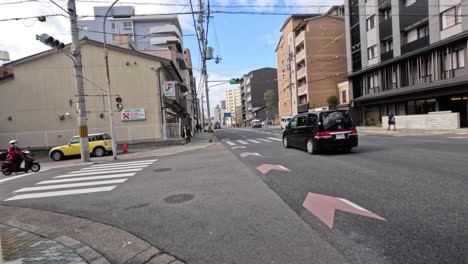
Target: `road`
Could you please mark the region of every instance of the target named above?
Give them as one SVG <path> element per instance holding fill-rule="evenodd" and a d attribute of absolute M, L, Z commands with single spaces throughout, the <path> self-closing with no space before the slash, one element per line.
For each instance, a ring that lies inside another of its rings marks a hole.
<path fill-rule="evenodd" d="M 214 133 L 220 142 L 208 148 L 165 157 L 91 165 L 58 168 L 5 181 L 0 178 L 0 204 L 40 209 L 80 217 L 114 226 L 127 231 L 189 263 L 391 263 L 468 263 L 468 231 L 466 223 L 468 218 L 467 170 L 468 166 L 468 137 L 459 135 L 419 136 L 361 135 L 359 147 L 349 154 L 333 153 L 312 156 L 301 150 L 282 148 L 280 129 L 244 129 L 219 129 Z M 112 260 L 116 256 L 105 256 Z"/>
<path fill-rule="evenodd" d="M 334 153 L 312 156 L 301 150 L 283 148 L 280 141 L 274 140 L 282 138 L 279 129 L 227 129 L 216 131 L 216 136 L 239 157 L 246 152 L 255 153 L 240 159 L 254 170 L 262 164 L 281 165 L 290 171 L 276 170 L 258 174 L 293 210 L 324 238 L 346 256 L 350 263 L 468 263 L 468 231 L 466 223 L 468 216 L 468 179 L 468 137 L 452 135 L 422 136 L 361 135 L 359 147 L 349 154 Z M 326 224 L 326 219 L 313 208 L 309 210 L 304 207 L 304 201 L 309 193 L 343 198 L 385 219 L 381 220 L 336 210 L 332 229 Z"/>

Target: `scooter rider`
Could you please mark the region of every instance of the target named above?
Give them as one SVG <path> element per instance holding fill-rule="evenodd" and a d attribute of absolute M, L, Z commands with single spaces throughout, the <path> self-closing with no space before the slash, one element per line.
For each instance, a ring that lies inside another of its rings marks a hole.
<path fill-rule="evenodd" d="M 16 174 L 19 169 L 20 165 L 22 161 L 21 153 L 22 153 L 21 149 L 18 146 L 18 141 L 16 140 L 11 140 L 9 143 L 9 148 L 8 146 L 7 152 L 9 156 L 9 158 L 13 165 L 13 172 Z"/>

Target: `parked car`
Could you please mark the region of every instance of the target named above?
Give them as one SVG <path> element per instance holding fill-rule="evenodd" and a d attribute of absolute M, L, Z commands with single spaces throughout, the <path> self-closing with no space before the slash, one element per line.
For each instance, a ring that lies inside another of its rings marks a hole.
<path fill-rule="evenodd" d="M 281 129 L 284 130 L 286 126 L 290 121 L 293 118 L 291 117 L 282 117 L 281 120 Z"/>
<path fill-rule="evenodd" d="M 252 123 L 252 127 L 255 128 L 260 128 L 262 127 L 262 123 L 261 121 L 256 119 L 257 120 L 253 120 Z"/>
<path fill-rule="evenodd" d="M 218 122 L 214 124 L 214 129 L 221 129 L 221 124 Z"/>
<path fill-rule="evenodd" d="M 92 134 L 88 135 L 89 147 L 89 151 L 93 156 L 100 157 L 108 153 L 112 152 L 112 147 L 111 138 L 109 135 L 102 133 Z M 80 155 L 80 138 L 81 137 L 77 136 L 72 137 L 67 145 L 58 146 L 53 148 L 49 152 L 49 156 L 52 160 L 57 161 L 61 160 L 65 157 L 78 156 Z"/>
<path fill-rule="evenodd" d="M 337 149 L 349 151 L 354 147 L 358 147 L 358 134 L 351 116 L 348 111 L 340 110 L 335 111 L 327 111 L 307 113 L 297 115 L 291 119 L 283 132 L 283 145 L 285 148 L 294 147 L 307 150 L 308 154 L 316 154 L 323 150 L 333 150 Z"/>

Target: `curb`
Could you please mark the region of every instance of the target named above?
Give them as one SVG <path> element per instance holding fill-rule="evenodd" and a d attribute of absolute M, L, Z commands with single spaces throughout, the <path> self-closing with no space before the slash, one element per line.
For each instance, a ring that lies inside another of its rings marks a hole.
<path fill-rule="evenodd" d="M 184 264 L 185 262 L 172 255 L 125 231 L 112 226 L 77 217 L 51 212 L 35 209 L 1 205 L 0 211 L 8 211 L 7 214 L 0 214 L 0 223 L 24 230 L 57 242 L 67 247 L 72 249 L 81 257 L 91 264 L 108 264 L 112 263 L 127 264 Z M 73 231 L 77 234 L 81 233 L 81 237 L 87 236 L 90 241 L 89 237 L 96 237 L 104 233 L 108 236 L 112 234 L 120 238 L 125 238 L 123 246 L 121 242 L 112 241 L 108 243 L 99 242 L 94 244 L 79 239 L 80 235 L 73 236 Z M 125 258 L 116 259 L 117 252 L 113 251 L 109 252 L 109 248 L 119 249 L 119 251 L 125 251 L 126 245 L 127 248 L 134 247 L 130 251 L 136 251 L 136 253 L 127 253 Z M 41 219 L 48 222 L 49 226 L 42 226 L 34 225 L 34 219 Z M 106 258 L 106 254 L 98 251 L 104 247 L 108 256 Z M 58 226 L 60 222 L 64 222 L 63 223 L 62 232 Z M 64 232 L 63 230 L 74 230 L 71 232 Z M 25 219 L 30 217 L 30 222 Z M 112 246 L 112 242 L 116 242 Z M 22 219 L 20 222 L 18 218 Z"/>

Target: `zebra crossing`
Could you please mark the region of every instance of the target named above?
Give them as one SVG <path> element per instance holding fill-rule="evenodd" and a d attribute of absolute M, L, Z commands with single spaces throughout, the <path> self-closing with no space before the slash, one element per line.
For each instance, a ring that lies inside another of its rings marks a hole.
<path fill-rule="evenodd" d="M 119 184 L 125 183 L 129 177 L 133 177 L 137 173 L 158 160 L 154 159 L 152 160 L 134 161 L 93 165 L 79 170 L 70 172 L 66 174 L 57 176 L 50 180 L 47 180 L 36 183 L 35 186 L 22 188 L 12 192 L 16 195 L 5 200 L 6 201 L 50 197 L 82 194 L 112 191 Z"/>
<path fill-rule="evenodd" d="M 277 142 L 281 142 L 282 140 L 281 138 L 273 137 L 265 137 L 267 138 L 262 138 L 244 139 L 240 140 L 242 139 L 237 140 L 227 139 L 223 140 L 224 142 L 230 146 L 242 145 L 255 144 L 268 143 Z"/>

